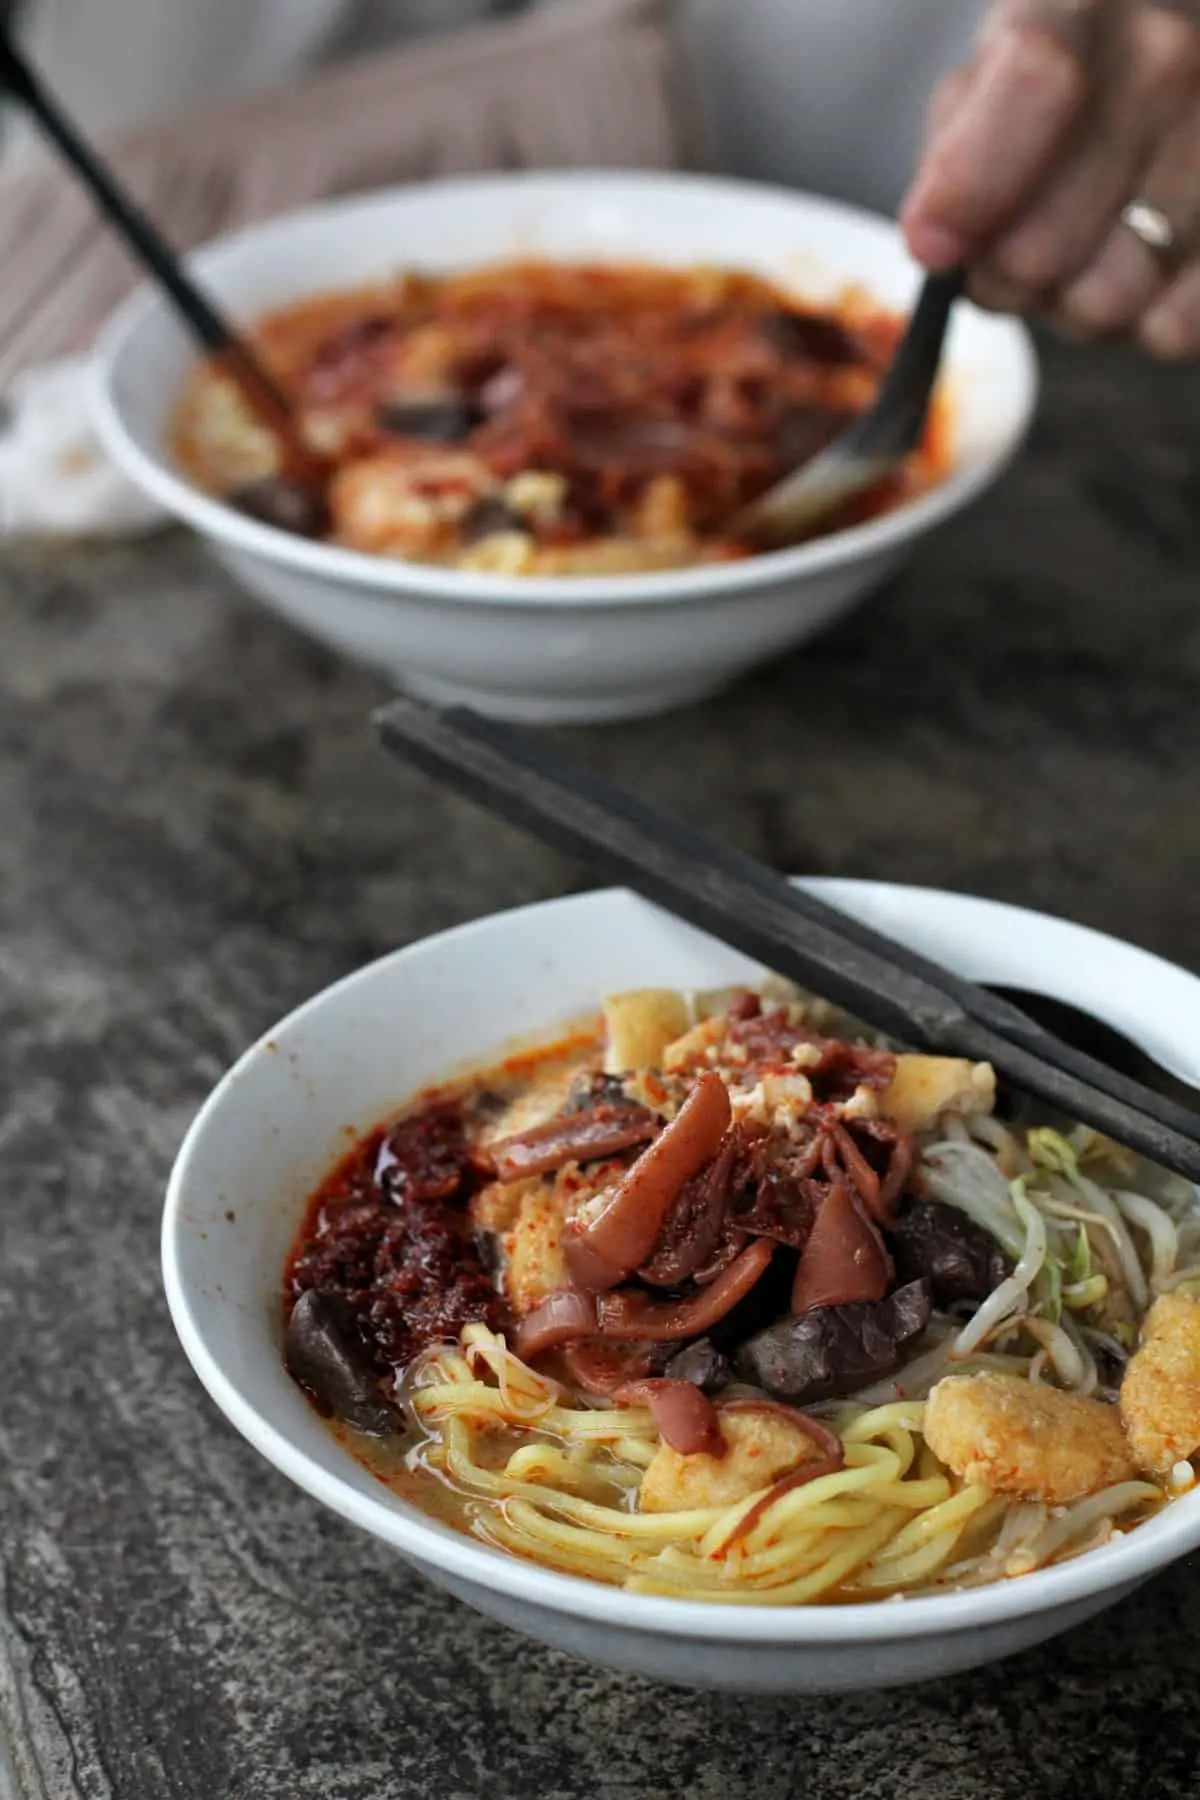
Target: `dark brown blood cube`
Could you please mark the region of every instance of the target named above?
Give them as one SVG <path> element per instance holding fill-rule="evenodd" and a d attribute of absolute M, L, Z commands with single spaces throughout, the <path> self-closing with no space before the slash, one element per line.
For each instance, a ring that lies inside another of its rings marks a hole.
<path fill-rule="evenodd" d="M 226 497 L 229 504 L 246 515 L 277 529 L 308 538 L 320 538 L 328 531 L 330 522 L 327 505 L 323 496 L 303 484 L 280 475 L 271 475 L 235 489 Z"/>

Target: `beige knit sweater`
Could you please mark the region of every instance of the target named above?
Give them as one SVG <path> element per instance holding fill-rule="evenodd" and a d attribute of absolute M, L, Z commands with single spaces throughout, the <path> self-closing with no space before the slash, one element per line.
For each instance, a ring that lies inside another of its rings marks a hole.
<path fill-rule="evenodd" d="M 558 0 L 527 15 L 340 65 L 294 89 L 139 134 L 108 148 L 117 170 L 178 247 L 189 248 L 212 236 L 317 198 L 439 175 L 497 168 L 582 166 L 673 166 L 684 158 L 663 0 Z M 0 393 L 20 371 L 81 348 L 139 275 L 73 180 L 47 157 L 0 182 Z"/>

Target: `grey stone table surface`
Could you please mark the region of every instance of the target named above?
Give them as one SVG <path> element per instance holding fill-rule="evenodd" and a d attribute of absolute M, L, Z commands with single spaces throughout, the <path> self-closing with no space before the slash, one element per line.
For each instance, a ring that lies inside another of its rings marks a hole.
<path fill-rule="evenodd" d="M 226 1064 L 281 1013 L 334 977 L 390 946 L 486 910 L 588 884 L 573 868 L 383 761 L 363 722 L 382 688 L 257 612 L 180 534 L 131 547 L 9 548 L 0 558 L 0 1643 L 1 1789 L 35 1800 L 634 1800 L 683 1794 L 701 1800 L 987 1800 L 1195 1794 L 1200 1766 L 1200 1564 L 1179 1566 L 1082 1631 L 1002 1666 L 893 1694 L 758 1703 L 691 1695 L 572 1663 L 479 1620 L 291 1487 L 228 1428 L 200 1392 L 172 1335 L 159 1285 L 156 1229 L 165 1176 L 190 1115 Z M 1200 371 L 1154 371 L 1124 357 L 1051 350 L 1044 406 L 1031 445 L 997 491 L 920 553 L 904 576 L 843 628 L 716 701 L 661 721 L 560 735 L 577 754 L 780 866 L 963 887 L 1069 914 L 1200 967 L 1200 609 Z"/>

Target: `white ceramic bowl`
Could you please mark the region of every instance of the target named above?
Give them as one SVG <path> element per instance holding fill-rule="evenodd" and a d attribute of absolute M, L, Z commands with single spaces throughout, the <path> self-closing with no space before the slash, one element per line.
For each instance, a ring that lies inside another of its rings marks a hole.
<path fill-rule="evenodd" d="M 813 634 L 891 572 L 915 541 L 988 485 L 1016 448 L 1030 416 L 1036 384 L 1034 359 L 1023 327 L 959 306 L 949 342 L 948 376 L 954 409 L 953 472 L 938 488 L 878 520 L 793 550 L 723 566 L 639 576 L 527 579 L 437 569 L 304 541 L 256 523 L 197 490 L 174 468 L 165 437 L 171 410 L 194 352 L 162 298 L 143 290 L 121 308 L 98 344 L 94 390 L 99 429 L 110 454 L 145 492 L 195 529 L 254 594 L 312 635 L 430 699 L 463 701 L 485 712 L 534 722 L 601 720 L 652 713 L 714 691 L 754 664 Z M 759 271 L 818 301 L 856 283 L 885 305 L 905 309 L 917 280 L 894 226 L 864 213 L 799 194 L 722 180 L 666 175 L 554 174 L 441 182 L 323 205 L 225 239 L 196 255 L 195 268 L 236 319 L 323 289 L 350 286 L 412 265 L 440 272 L 528 254 L 558 259 L 638 259 L 685 266 L 713 261 Z"/>
<path fill-rule="evenodd" d="M 1200 1542 L 1200 1491 L 1180 1499 L 1134 1533 L 1062 1566 L 968 1593 L 831 1607 L 735 1607 L 632 1595 L 506 1556 L 437 1523 L 395 1497 L 342 1451 L 282 1368 L 280 1298 L 281 1270 L 307 1194 L 347 1146 L 347 1130 L 366 1131 L 419 1087 L 523 1034 L 540 1033 L 594 1005 L 606 991 L 641 985 L 708 986 L 755 978 L 753 963 L 623 891 L 605 891 L 528 907 L 453 930 L 390 955 L 321 993 L 253 1047 L 217 1087 L 188 1133 L 170 1180 L 162 1251 L 167 1294 L 177 1331 L 200 1379 L 233 1424 L 281 1471 L 333 1510 L 391 1545 L 435 1582 L 481 1611 L 550 1644 L 619 1668 L 692 1685 L 760 1692 L 816 1692 L 897 1685 L 959 1670 L 1028 1647 L 1088 1618 Z M 811 890 L 970 977 L 1024 985 L 1090 1008 L 1194 1079 L 1200 1079 L 1200 980 L 1128 945 L 1043 915 L 950 893 L 848 881 L 814 881 Z"/>

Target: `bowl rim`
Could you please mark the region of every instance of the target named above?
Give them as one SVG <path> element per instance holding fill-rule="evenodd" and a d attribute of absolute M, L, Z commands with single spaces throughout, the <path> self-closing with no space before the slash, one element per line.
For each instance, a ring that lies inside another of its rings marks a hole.
<path fill-rule="evenodd" d="M 311 1018 L 335 998 L 369 987 L 382 970 L 456 943 L 496 922 L 630 899 L 629 891 L 610 887 L 506 909 L 415 941 L 368 963 L 321 990 L 265 1032 L 229 1069 L 201 1107 L 187 1132 L 170 1175 L 162 1221 L 161 1246 L 164 1287 L 172 1322 L 196 1376 L 228 1420 L 265 1458 L 314 1499 L 422 1565 L 522 1604 L 642 1633 L 711 1641 L 790 1645 L 887 1641 L 979 1629 L 1022 1615 L 1061 1609 L 1111 1589 L 1121 1593 L 1200 1545 L 1200 1486 L 1173 1501 L 1154 1522 L 1063 1564 L 969 1590 L 888 1600 L 783 1607 L 725 1604 L 637 1594 L 545 1568 L 441 1526 L 392 1494 L 377 1499 L 323 1469 L 243 1396 L 215 1359 L 194 1316 L 180 1252 L 188 1234 L 187 1202 L 191 1165 L 201 1140 L 212 1129 L 232 1089 L 281 1033 Z M 1098 955 L 1130 959 L 1172 981 L 1200 1015 L 1200 978 L 1137 946 L 1054 915 L 949 890 L 873 881 L 804 877 L 802 885 L 832 902 L 886 893 L 963 912 L 1010 931 L 1048 924 Z"/>
<path fill-rule="evenodd" d="M 125 422 L 116 378 L 145 324 L 170 309 L 158 290 L 143 282 L 112 314 L 99 334 L 88 362 L 88 403 L 102 445 L 123 473 L 169 513 L 233 550 L 387 597 L 436 597 L 439 601 L 533 607 L 650 606 L 708 600 L 821 574 L 896 548 L 965 506 L 993 481 L 1014 456 L 1028 430 L 1038 395 L 1038 366 L 1031 335 L 1018 320 L 990 321 L 1002 338 L 1016 404 L 1011 423 L 975 467 L 953 471 L 934 487 L 878 517 L 790 549 L 686 569 L 617 575 L 507 576 L 444 568 L 303 539 L 247 517 L 194 486 L 161 455 L 145 451 Z M 668 198 L 680 189 L 713 193 L 728 201 L 769 199 L 793 206 L 800 219 L 827 218 L 858 223 L 900 236 L 893 222 L 859 207 L 777 185 L 703 174 L 610 169 L 494 173 L 401 184 L 319 202 L 211 239 L 183 259 L 190 272 L 201 275 L 245 249 L 346 212 L 389 207 L 434 195 L 448 205 L 481 190 L 529 195 L 567 190 Z"/>

